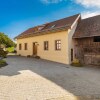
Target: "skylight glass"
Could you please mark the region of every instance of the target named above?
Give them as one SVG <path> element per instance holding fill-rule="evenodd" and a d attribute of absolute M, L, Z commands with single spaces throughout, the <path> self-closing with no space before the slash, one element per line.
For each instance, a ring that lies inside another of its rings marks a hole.
<path fill-rule="evenodd" d="M 57 25 L 52 25 L 51 28 L 53 28 Z"/>

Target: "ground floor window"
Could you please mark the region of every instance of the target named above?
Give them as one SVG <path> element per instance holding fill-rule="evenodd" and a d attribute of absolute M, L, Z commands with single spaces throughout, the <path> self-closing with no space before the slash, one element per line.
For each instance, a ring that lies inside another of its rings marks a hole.
<path fill-rule="evenodd" d="M 55 43 L 55 50 L 61 50 L 61 40 L 56 40 Z"/>
<path fill-rule="evenodd" d="M 28 48 L 27 47 L 27 43 L 24 44 L 24 49 L 27 50 Z"/>
<path fill-rule="evenodd" d="M 22 48 L 22 44 L 19 44 L 19 50 L 23 49 Z"/>
<path fill-rule="evenodd" d="M 49 42 L 48 41 L 44 41 L 44 50 L 48 50 L 49 48 Z"/>

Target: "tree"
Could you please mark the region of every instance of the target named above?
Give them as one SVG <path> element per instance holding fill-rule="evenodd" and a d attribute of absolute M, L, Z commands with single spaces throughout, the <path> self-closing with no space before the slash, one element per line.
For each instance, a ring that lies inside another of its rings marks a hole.
<path fill-rule="evenodd" d="M 0 32 L 0 46 L 3 45 L 5 45 L 5 47 L 10 47 L 15 46 L 15 44 L 8 36 L 3 33 Z"/>

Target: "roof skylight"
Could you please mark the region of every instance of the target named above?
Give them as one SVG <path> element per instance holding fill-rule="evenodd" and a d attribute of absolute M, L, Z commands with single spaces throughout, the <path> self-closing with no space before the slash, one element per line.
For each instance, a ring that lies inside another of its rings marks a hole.
<path fill-rule="evenodd" d="M 57 25 L 52 25 L 51 28 L 53 28 Z"/>

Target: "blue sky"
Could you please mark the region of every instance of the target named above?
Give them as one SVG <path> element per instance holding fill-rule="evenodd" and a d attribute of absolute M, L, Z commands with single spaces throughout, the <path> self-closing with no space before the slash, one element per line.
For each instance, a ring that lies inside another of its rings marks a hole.
<path fill-rule="evenodd" d="M 81 13 L 82 14 L 82 18 L 85 18 L 100 14 L 100 0 L 0 0 L 0 14 L 1 12 L 0 19 L 0 32 L 4 32 L 6 34 L 11 38 L 13 38 L 17 35 L 29 28 L 38 25 L 53 21 L 59 19 L 69 16 L 79 13 Z"/>

